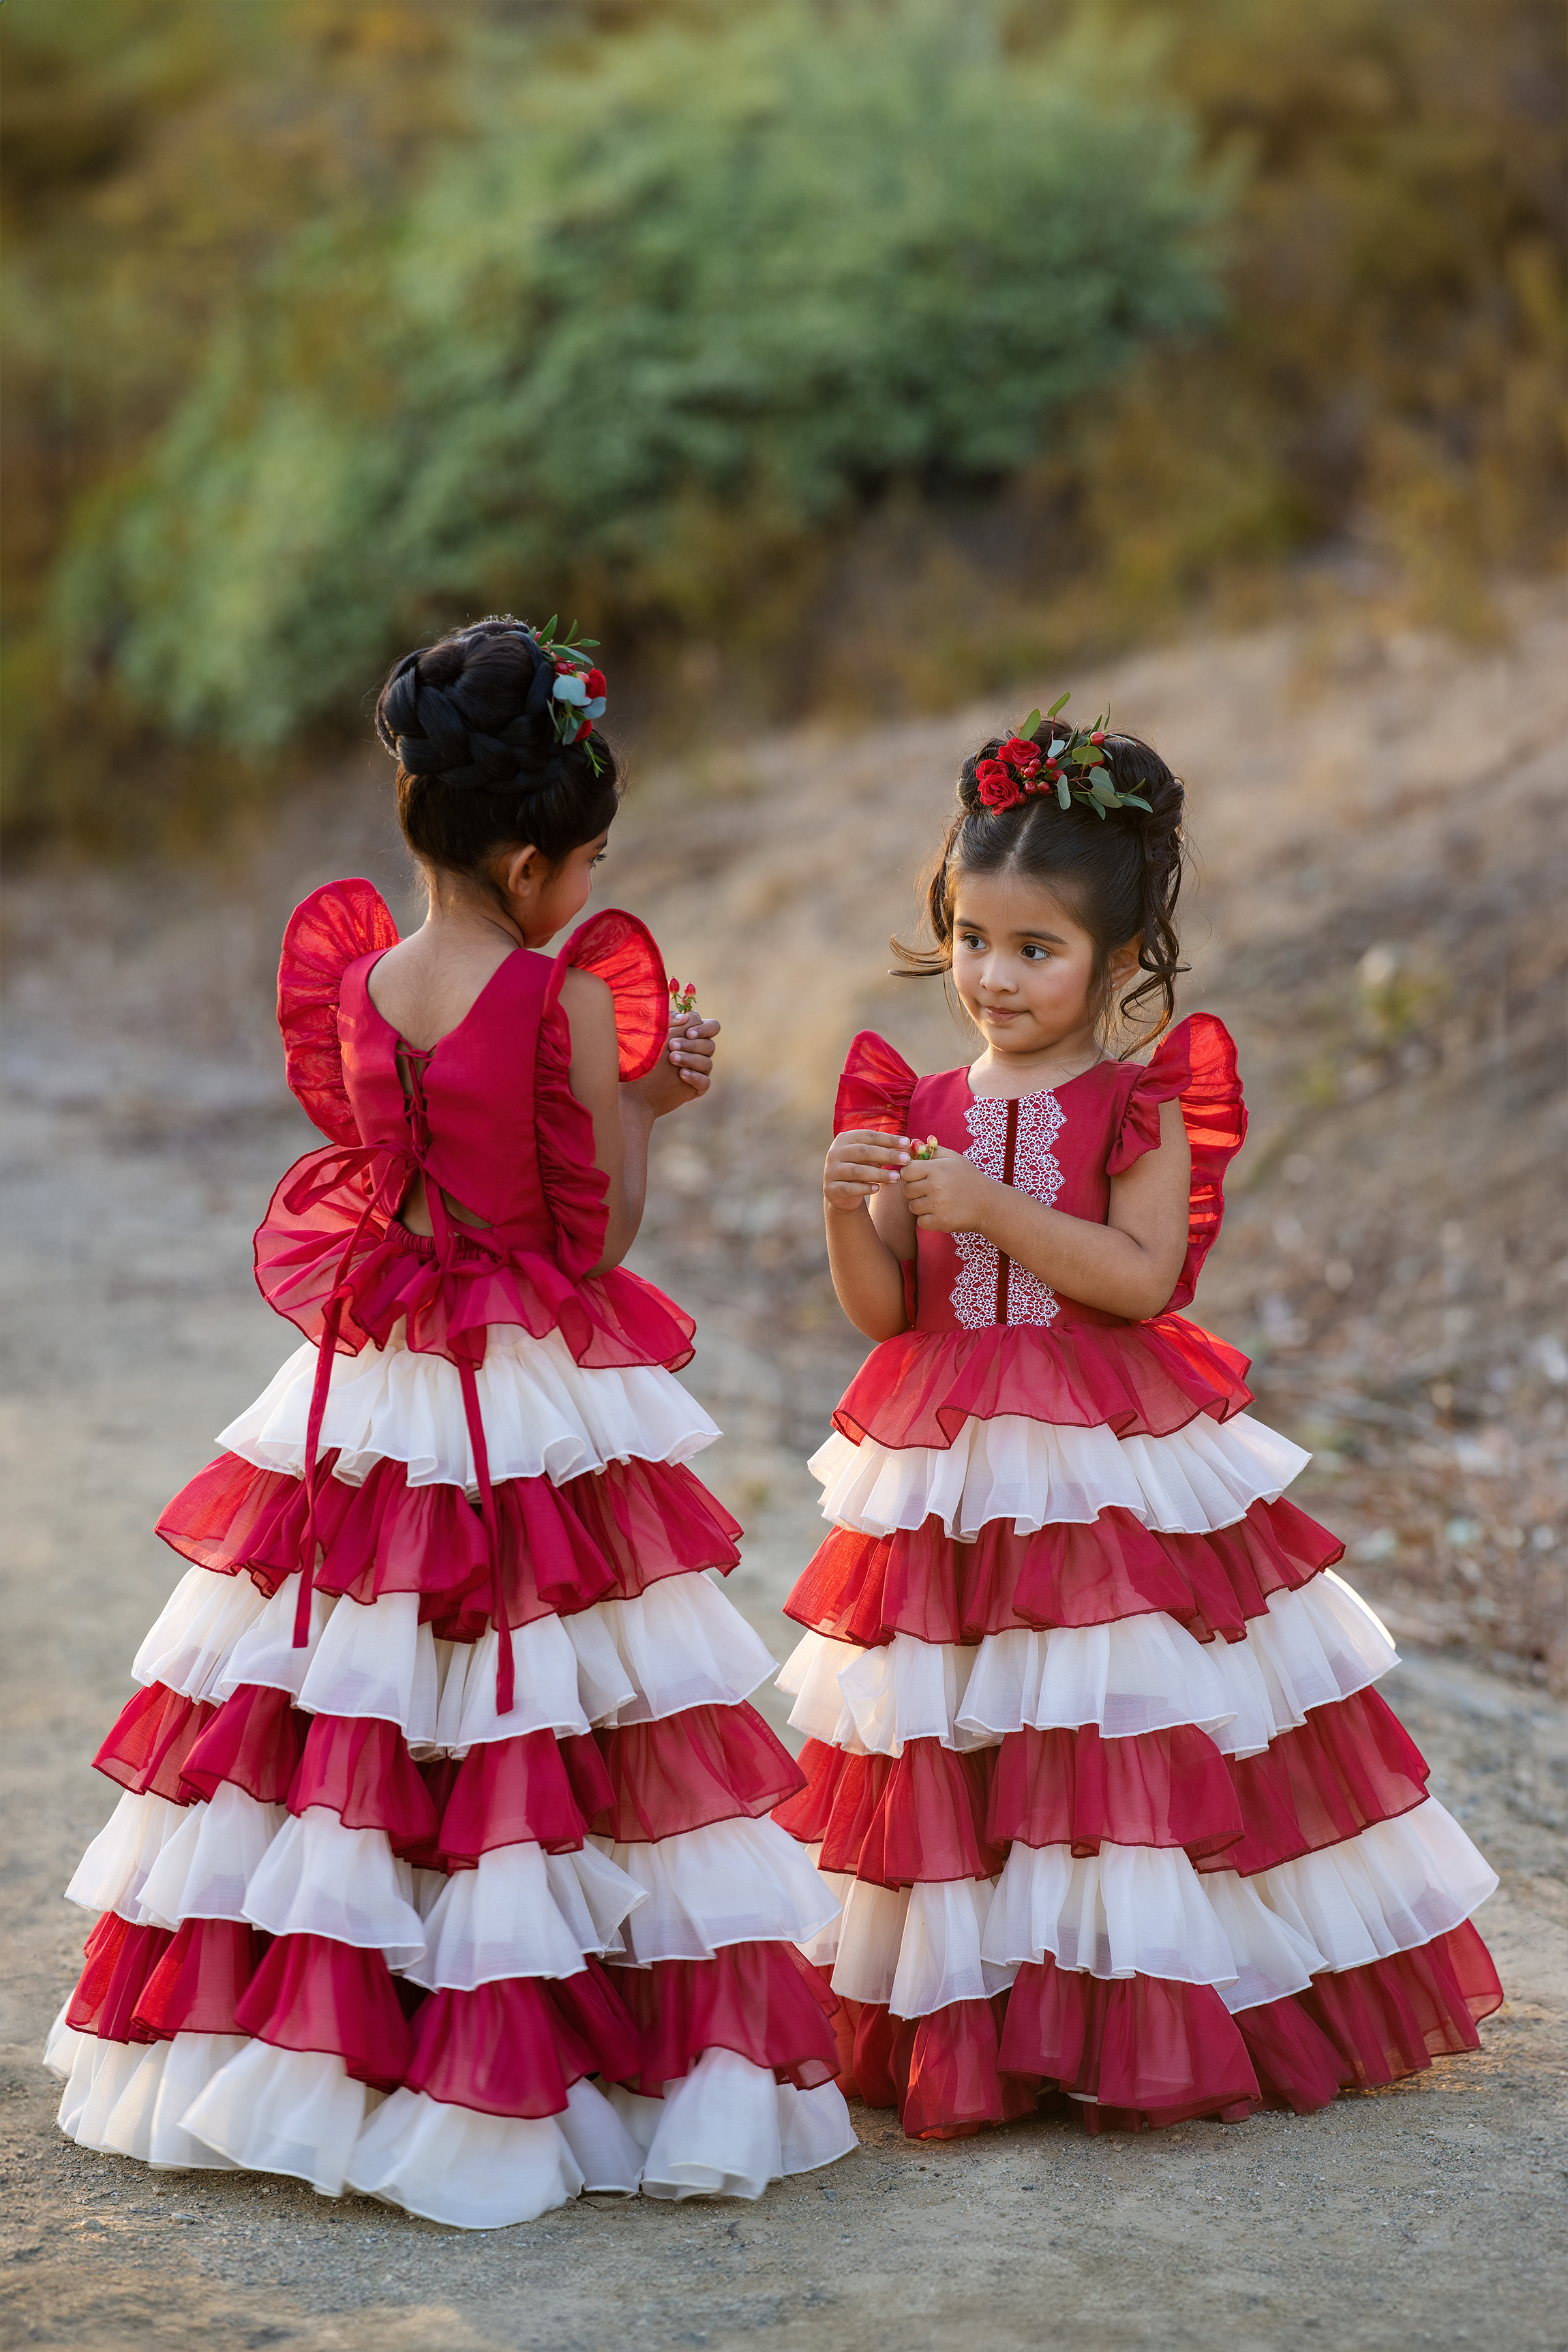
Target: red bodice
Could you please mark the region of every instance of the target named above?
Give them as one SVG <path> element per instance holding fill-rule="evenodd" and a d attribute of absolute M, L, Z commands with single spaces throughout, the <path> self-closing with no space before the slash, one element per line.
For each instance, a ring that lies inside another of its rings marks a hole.
<path fill-rule="evenodd" d="M 311 1339 L 320 1338 L 331 1302 L 338 1348 L 385 1343 L 398 1322 L 411 1349 L 478 1363 L 491 1325 L 514 1324 L 539 1337 L 558 1329 L 578 1362 L 594 1367 L 689 1361 L 691 1321 L 652 1286 L 622 1268 L 594 1277 L 605 1231 L 605 1180 L 595 1165 L 592 1118 L 569 1088 L 570 1032 L 558 998 L 568 968 L 593 970 L 613 991 L 624 1080 L 651 1069 L 668 1036 L 668 989 L 658 947 L 637 919 L 610 909 L 584 925 L 554 960 L 519 949 L 500 966 L 462 1022 L 426 1052 L 409 1049 L 373 1004 L 368 976 L 397 936 L 386 908 L 367 882 L 329 884 L 297 909 L 285 935 L 278 991 L 289 1085 L 332 1145 L 307 1155 L 284 1176 L 257 1236 L 257 1278 L 268 1300 Z M 435 1235 L 425 1241 L 395 1222 L 416 1174 L 423 1173 Z"/>
<path fill-rule="evenodd" d="M 987 1174 L 1069 1214 L 1103 1223 L 1109 1213 L 1110 1180 L 1161 1144 L 1161 1105 L 1179 1099 L 1192 1153 L 1188 1250 L 1173 1297 L 1160 1315 L 1135 1324 L 1061 1296 L 978 1234 L 921 1234 L 904 1280 L 910 1328 L 875 1348 L 834 1416 L 841 1433 L 893 1446 L 949 1446 L 968 1418 L 1013 1413 L 1067 1425 L 1110 1427 L 1119 1435 L 1178 1429 L 1200 1412 L 1223 1420 L 1248 1403 L 1245 1358 L 1180 1315 L 1222 1223 L 1224 1172 L 1247 1131 L 1234 1045 L 1217 1019 L 1196 1013 L 1171 1031 L 1148 1064 L 1107 1061 L 1063 1086 L 1008 1102 L 975 1097 L 967 1067 L 921 1079 L 881 1037 L 863 1032 L 851 1045 L 836 1103 L 835 1131 L 862 1127 L 939 1142 L 973 1160 Z"/>

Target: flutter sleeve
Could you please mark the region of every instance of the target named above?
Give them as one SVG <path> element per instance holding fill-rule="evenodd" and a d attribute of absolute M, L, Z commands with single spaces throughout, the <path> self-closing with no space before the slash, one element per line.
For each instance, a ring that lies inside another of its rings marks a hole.
<path fill-rule="evenodd" d="M 647 1075 L 657 1064 L 668 1042 L 670 1021 L 668 985 L 660 952 L 649 931 L 637 919 L 619 909 L 606 909 L 578 928 L 557 958 L 548 1000 L 553 1007 L 566 970 L 584 970 L 607 983 L 613 995 L 622 1083 L 628 1083 Z"/>
<path fill-rule="evenodd" d="M 875 1032 L 861 1032 L 853 1039 L 839 1082 L 834 1110 L 834 1134 L 858 1128 L 900 1135 L 907 1132 L 907 1120 L 917 1074 L 889 1045 Z"/>
<path fill-rule="evenodd" d="M 335 881 L 315 891 L 294 910 L 284 933 L 279 971 L 277 1013 L 284 1045 L 287 1082 L 317 1129 L 335 1143 L 356 1143 L 359 1132 L 344 1085 L 338 1027 L 338 1006 L 343 974 L 350 965 L 365 955 L 384 950 L 397 942 L 398 933 L 388 908 L 370 881 L 357 878 Z"/>
<path fill-rule="evenodd" d="M 1235 1045 L 1224 1024 L 1213 1015 L 1197 1013 L 1178 1024 L 1166 1035 L 1131 1088 L 1120 1132 L 1107 1161 L 1107 1173 L 1113 1177 L 1128 1171 L 1144 1153 L 1161 1148 L 1161 1105 L 1179 1099 L 1192 1156 L 1188 1248 L 1183 1269 L 1166 1311 L 1190 1303 L 1205 1260 L 1219 1234 L 1224 1213 L 1224 1183 L 1226 1169 L 1245 1139 L 1247 1122 Z"/>

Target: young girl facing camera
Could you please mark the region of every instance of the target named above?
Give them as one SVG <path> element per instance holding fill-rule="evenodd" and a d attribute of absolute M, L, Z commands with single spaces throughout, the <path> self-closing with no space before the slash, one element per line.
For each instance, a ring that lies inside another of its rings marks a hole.
<path fill-rule="evenodd" d="M 605 682 L 579 648 L 504 616 L 460 631 L 398 662 L 377 705 L 405 836 L 427 886 L 428 919 L 406 941 L 368 882 L 331 882 L 297 908 L 284 936 L 278 1003 L 289 1085 L 326 1140 L 284 1175 L 255 1239 L 258 1286 L 303 1341 L 158 1524 L 190 1566 L 135 1658 L 140 1685 L 94 1759 L 124 1793 L 67 1891 L 100 1916 L 46 2055 L 66 2084 L 58 2120 L 78 2143 L 163 2166 L 253 2168 L 377 2196 L 437 2221 L 480 2229 L 530 2219 L 583 2189 L 759 2196 L 771 2178 L 826 2163 L 854 2146 L 822 1987 L 795 1950 L 836 1909 L 819 1876 L 766 1813 L 802 1775 L 747 1699 L 774 1662 L 703 1571 L 734 1564 L 738 1529 L 685 1465 L 719 1433 L 672 1374 L 691 1357 L 691 1319 L 622 1265 L 641 1219 L 650 1126 L 706 1091 L 715 1028 L 672 1003 L 657 946 L 636 919 L 607 909 L 544 950 L 584 910 L 620 795 L 614 753 L 595 731 Z"/>
<path fill-rule="evenodd" d="M 1343 1546 L 1282 1496 L 1309 1456 L 1247 1414 L 1246 1360 L 1182 1316 L 1223 1217 L 1223 1176 L 1247 1127 L 1232 1039 L 1202 1013 L 1173 1026 L 1184 791 L 1147 743 L 1097 728 L 1082 735 L 1051 714 L 969 760 L 928 898 L 933 948 L 900 953 L 910 971 L 950 973 L 984 1048 L 973 1065 L 921 1078 L 879 1036 L 856 1038 L 841 1081 L 825 1184 L 829 1256 L 841 1305 L 874 1347 L 813 1464 L 834 1528 L 786 1604 L 806 1632 L 784 1671 L 809 1785 L 775 1816 L 812 1850 L 843 1903 L 842 1917 L 806 1948 L 837 1996 L 846 2086 L 899 2112 L 909 2135 L 944 2137 L 1070 2100 L 1091 2130 L 1322 2105 L 1342 2088 L 1384 2084 L 1467 2047 L 1502 1993 L 1469 1916 L 1497 1880 L 1426 1785 L 1426 1765 L 1373 1685 L 1396 1660 L 1385 1629 L 1333 1570 Z M 1148 1014 L 1159 1045 L 1147 1063 L 1111 1057 L 1105 1040 Z"/>

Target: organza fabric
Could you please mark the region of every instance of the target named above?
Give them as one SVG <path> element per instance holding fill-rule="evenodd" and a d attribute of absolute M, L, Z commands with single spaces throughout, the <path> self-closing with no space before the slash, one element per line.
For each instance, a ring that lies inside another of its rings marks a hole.
<path fill-rule="evenodd" d="M 100 1916 L 46 2055 L 64 2084 L 59 2122 L 79 2142 L 157 2165 L 252 2168 L 384 2199 L 451 2227 L 519 2223 L 583 2191 L 760 2195 L 773 2177 L 832 2161 L 853 2146 L 828 1993 L 797 1950 L 837 1917 L 832 1889 L 770 1811 L 801 1788 L 800 1769 L 748 1702 L 775 1661 L 711 1581 L 735 1563 L 739 1529 L 687 1465 L 719 1433 L 670 1373 L 689 1354 L 690 1320 L 630 1274 L 594 1275 L 605 1220 L 588 1117 L 572 1096 L 560 984 L 569 967 L 595 971 L 613 991 L 624 1077 L 651 1067 L 668 1030 L 663 964 L 633 918 L 599 917 L 555 960 L 510 956 L 461 1025 L 427 1055 L 409 1054 L 374 1010 L 368 979 L 395 931 L 368 884 L 318 891 L 289 925 L 279 992 L 290 1083 L 330 1141 L 285 1177 L 258 1238 L 258 1281 L 305 1342 L 219 1439 L 224 1452 L 168 1505 L 158 1529 L 187 1566 L 133 1661 L 137 1685 L 96 1757 L 119 1800 L 67 1892 Z M 416 1170 L 425 1174 L 437 1236 L 413 1236 L 394 1213 Z"/>
<path fill-rule="evenodd" d="M 1384 2084 L 1468 2047 L 1502 1991 L 1469 1916 L 1497 1879 L 1427 1787 L 1425 1760 L 1373 1685 L 1397 1660 L 1385 1628 L 1335 1571 L 1343 1547 L 1285 1497 L 1307 1456 L 1248 1413 L 1245 1360 L 1179 1316 L 1220 1226 L 1225 1170 L 1246 1131 L 1234 1051 L 1219 1023 L 1199 1015 L 1173 1032 L 1146 1067 L 1113 1063 L 1008 1110 L 1003 1161 L 999 1107 L 975 1102 L 967 1070 L 921 1080 L 880 1038 L 857 1038 L 839 1090 L 837 1123 L 936 1139 L 1074 1216 L 1104 1219 L 1114 1179 L 1161 1143 L 1161 1107 L 1179 1101 L 1194 1163 L 1187 1261 L 1167 1310 L 1131 1327 L 982 1259 L 965 1236 L 923 1235 L 905 1283 L 910 1328 L 871 1350 L 812 1464 L 833 1528 L 785 1604 L 803 1634 L 778 1678 L 804 1742 L 805 1783 L 773 1815 L 817 1864 L 843 1909 L 801 1946 L 829 1996 L 847 2079 L 917 2137 L 963 2134 L 1064 2100 L 1094 2129 L 1157 2126 L 1203 2114 L 1237 2121 L 1266 2105 L 1314 2109 L 1348 2086 Z"/>

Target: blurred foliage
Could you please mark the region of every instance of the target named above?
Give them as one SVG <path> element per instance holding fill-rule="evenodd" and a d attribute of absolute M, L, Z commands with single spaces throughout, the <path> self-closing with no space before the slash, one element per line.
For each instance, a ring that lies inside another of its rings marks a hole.
<path fill-rule="evenodd" d="M 1556 10 L 1519 0 L 1193 0 L 1163 23 L 1118 0 L 1070 11 L 1052 0 L 782 0 L 743 11 L 680 0 L 14 0 L 4 15 L 8 390 L 4 427 L 8 819 L 15 837 L 66 831 L 103 843 L 200 824 L 210 808 L 353 726 L 386 656 L 458 615 L 578 604 L 614 651 L 617 713 L 681 726 L 821 707 L 931 707 L 1215 600 L 1231 615 L 1265 610 L 1289 560 L 1311 557 L 1454 625 L 1485 627 L 1487 572 L 1552 557 L 1563 483 L 1562 83 Z"/>

